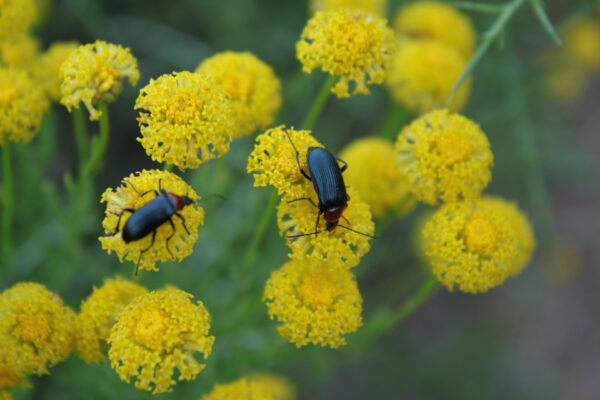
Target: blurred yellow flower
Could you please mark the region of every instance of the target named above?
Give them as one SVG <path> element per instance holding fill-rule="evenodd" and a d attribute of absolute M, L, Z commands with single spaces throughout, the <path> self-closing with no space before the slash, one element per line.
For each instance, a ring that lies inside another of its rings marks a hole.
<path fill-rule="evenodd" d="M 369 94 L 366 83 L 382 83 L 395 46 L 393 32 L 386 24 L 386 20 L 372 16 L 362 11 L 345 9 L 337 11 L 318 12 L 308 21 L 296 46 L 297 57 L 303 65 L 303 70 L 308 73 L 319 67 L 325 72 L 339 76 L 339 80 L 332 90 L 338 97 L 349 97 L 349 81 L 355 81 L 353 95 L 358 93 Z"/>
<path fill-rule="evenodd" d="M 286 339 L 300 347 L 310 343 L 335 348 L 347 343 L 342 336 L 355 331 L 362 325 L 362 300 L 354 275 L 345 269 L 331 263 L 307 259 L 291 260 L 280 269 L 273 272 L 266 284 L 263 299 L 267 305 L 270 318 L 276 319 L 282 323 L 278 328 L 279 333 Z"/>
<path fill-rule="evenodd" d="M 98 120 L 102 112 L 95 107 L 101 103 L 111 103 L 116 99 L 123 89 L 123 81 L 126 77 L 132 85 L 136 84 L 139 78 L 139 73 L 137 65 L 137 61 L 128 48 L 98 40 L 94 43 L 80 46 L 65 59 L 60 67 L 60 77 L 61 83 L 60 88 L 62 96 L 61 102 L 70 112 L 73 107 L 78 108 L 82 102 L 90 112 L 90 120 Z"/>
<path fill-rule="evenodd" d="M 48 290 L 41 284 L 29 282 L 21 282 L 6 290 L 0 294 L 0 348 L 0 366 L 7 368 L 19 376 L 23 374 L 49 374 L 48 368 L 67 358 L 75 344 L 75 314 L 69 307 L 65 306 L 59 296 Z"/>
<path fill-rule="evenodd" d="M 340 154 L 340 158 L 347 162 L 349 166 L 344 173 L 345 183 L 357 190 L 361 198 L 369 205 L 374 216 L 380 218 L 385 216 L 388 211 L 392 210 L 401 203 L 410 192 L 410 183 L 408 177 L 403 174 L 396 160 L 396 155 L 393 144 L 387 140 L 374 137 L 357 140 L 349 144 Z M 396 211 L 396 215 L 403 215 L 411 211 L 416 203 L 413 197 Z"/>
<path fill-rule="evenodd" d="M 518 258 L 519 246 L 512 222 L 505 213 L 504 205 L 500 206 L 496 203 L 483 200 L 476 200 L 445 204 L 438 209 L 424 227 L 423 233 L 426 253 L 432 267 L 433 274 L 452 291 L 456 285 L 460 291 L 470 293 L 481 293 L 501 284 L 509 276 L 514 273 Z"/>
<path fill-rule="evenodd" d="M 49 103 L 42 90 L 34 84 L 26 72 L 14 69 L 8 69 L 0 68 L 0 146 L 4 145 L 6 140 L 27 142 L 31 140 L 37 132 L 42 120 L 44 113 L 49 108 Z"/>
<path fill-rule="evenodd" d="M 214 158 L 219 157 L 228 152 L 231 138 L 235 134 L 234 115 L 229 96 L 207 76 L 189 72 L 178 72 L 163 75 L 156 80 L 151 79 L 149 84 L 142 88 L 134 108 L 140 110 L 139 123 L 142 136 L 138 140 L 152 159 L 159 162 L 164 162 L 176 165 L 182 170 L 197 167 L 202 163 Z"/>
<path fill-rule="evenodd" d="M 469 18 L 458 11 L 449 4 L 437 1 L 418 1 L 403 6 L 397 13 L 394 19 L 394 29 L 401 35 L 417 38 L 432 39 L 448 45 L 454 48 L 466 59 L 471 57 L 475 48 L 476 38 L 475 31 Z"/>
<path fill-rule="evenodd" d="M 117 322 L 113 325 L 108 341 L 110 345 L 109 356 L 112 366 L 123 380 L 127 382 L 136 377 L 135 388 L 151 391 L 155 394 L 168 392 L 176 382 L 173 376 L 177 367 L 178 380 L 192 380 L 206 367 L 195 359 L 195 352 L 201 352 L 206 360 L 211 353 L 215 336 L 209 336 L 210 315 L 200 300 L 194 305 L 192 294 L 171 287 L 136 297 L 117 317 Z"/>
<path fill-rule="evenodd" d="M 243 137 L 252 133 L 258 128 L 264 129 L 273 123 L 275 117 L 281 106 L 281 84 L 271 67 L 250 52 L 238 52 L 226 51 L 215 55 L 203 61 L 197 68 L 196 72 L 214 78 L 217 84 L 223 87 L 231 99 L 231 103 L 238 126 L 233 131 L 233 138 Z"/>
<path fill-rule="evenodd" d="M 556 100 L 563 102 L 570 102 L 576 99 L 582 92 L 588 83 L 588 75 L 585 71 L 567 63 L 559 63 L 552 66 L 544 80 L 545 87 L 551 96 Z"/>
<path fill-rule="evenodd" d="M 116 279 L 106 279 L 102 287 L 94 289 L 92 294 L 82 303 L 80 312 L 77 317 L 76 329 L 77 339 L 77 349 L 81 358 L 85 361 L 101 362 L 105 360 L 108 347 L 106 341 L 110 335 L 110 331 L 116 320 L 119 313 L 136 297 L 149 292 L 146 288 L 138 284 L 117 277 Z"/>
<path fill-rule="evenodd" d="M 242 378 L 236 381 L 224 385 L 216 384 L 213 389 L 209 394 L 202 397 L 202 400 L 279 400 L 278 398 L 274 397 L 272 393 L 258 382 L 251 379 Z"/>
<path fill-rule="evenodd" d="M 600 71 L 600 21 L 595 17 L 590 17 L 578 21 L 568 27 L 564 34 L 564 42 L 563 47 L 565 54 L 564 56 L 571 64 L 575 68 L 583 69 L 585 71 L 596 72 Z"/>
<path fill-rule="evenodd" d="M 287 238 L 287 242 L 292 251 L 291 259 L 302 260 L 309 256 L 314 259 L 348 268 L 358 265 L 360 258 L 370 250 L 369 237 L 349 230 L 342 227 L 343 226 L 368 235 L 374 235 L 374 225 L 368 205 L 360 199 L 357 191 L 353 187 L 348 187 L 347 192 L 350 198 L 347 208 L 343 212 L 343 217 L 339 221 L 339 225 L 330 231 L 326 231 L 326 222 L 322 215 L 319 220 L 319 225 L 315 227 L 319 210 L 306 200 L 288 202 L 285 197 L 279 205 L 277 211 L 278 224 L 281 236 L 314 233 L 316 228 L 320 233 L 316 235 L 310 235 L 293 238 Z M 309 197 L 318 205 L 318 200 L 312 186 L 300 197 Z"/>
<path fill-rule="evenodd" d="M 261 387 L 269 392 L 273 396 L 274 400 L 294 400 L 296 397 L 296 390 L 292 382 L 283 376 L 271 373 L 263 372 L 251 376 L 250 380 L 256 383 Z"/>
<path fill-rule="evenodd" d="M 38 60 L 39 54 L 39 41 L 34 37 L 28 34 L 24 34 L 16 37 L 11 40 L 4 41 L 0 43 L 0 59 L 3 65 L 19 69 L 28 70 L 34 66 Z"/>
<path fill-rule="evenodd" d="M 57 101 L 61 99 L 60 84 L 60 67 L 70 54 L 80 46 L 77 42 L 57 42 L 52 44 L 50 48 L 43 54 L 40 57 L 33 66 L 32 72 L 35 81 L 43 87 L 48 95 L 53 101 Z"/>
<path fill-rule="evenodd" d="M 392 58 L 386 81 L 386 85 L 395 99 L 413 112 L 422 113 L 445 107 L 451 93 L 467 65 L 466 59 L 455 49 L 441 42 L 430 39 L 416 39 L 400 38 L 397 43 L 397 50 Z M 464 107 L 470 95 L 471 80 L 469 76 L 465 81 L 454 96 L 449 106 L 451 111 L 459 111 Z"/>
<path fill-rule="evenodd" d="M 155 239 L 152 245 L 153 234 L 149 234 L 143 238 L 125 243 L 122 237 L 122 230 L 132 213 L 124 210 L 129 209 L 138 210 L 156 197 L 155 191 L 159 191 L 159 186 L 167 192 L 179 196 L 186 196 L 195 202 L 200 198 L 191 187 L 175 174 L 169 172 L 157 170 L 145 170 L 133 174 L 123 179 L 122 184 L 115 190 L 108 188 L 102 195 L 101 202 L 107 203 L 104 219 L 102 223 L 105 233 L 110 236 L 99 237 L 103 249 L 107 250 L 109 254 L 114 250 L 122 263 L 124 258 L 138 264 L 140 269 L 157 271 L 156 262 L 172 261 L 176 260 L 180 261 L 192 253 L 194 245 L 198 237 L 198 226 L 204 223 L 204 210 L 200 207 L 193 204 L 183 206 L 181 210 L 177 211 L 183 219 L 176 216 L 171 217 L 172 224 L 167 221 L 158 227 L 155 231 Z"/>
<path fill-rule="evenodd" d="M 276 188 L 279 195 L 285 194 L 287 198 L 292 199 L 303 197 L 306 192 L 312 185 L 310 181 L 303 176 L 299 168 L 294 149 L 288 138 L 288 133 L 299 154 L 298 160 L 303 170 L 307 172 L 306 157 L 309 147 L 323 147 L 318 141 L 311 136 L 311 132 L 306 130 L 297 130 L 282 125 L 268 130 L 264 133 L 257 136 L 255 146 L 248 159 L 247 172 L 253 174 L 255 187 L 270 185 Z"/>
<path fill-rule="evenodd" d="M 437 110 L 424 115 L 414 121 L 402 130 L 397 139 L 396 146 L 400 167 L 410 178 L 412 191 L 416 198 L 431 205 L 438 204 L 440 199 L 444 202 L 451 202 L 463 199 L 478 198 L 491 179 L 490 169 L 493 163 L 493 156 L 487 138 L 476 123 L 458 114 L 452 114 L 445 110 Z"/>
<path fill-rule="evenodd" d="M 36 19 L 38 15 L 38 8 L 35 0 L 2 0 L 0 3 L 0 42 L 13 39 L 18 36 L 27 32 L 32 24 Z"/>
<path fill-rule="evenodd" d="M 26 387 L 29 385 L 25 377 L 16 373 L 11 369 L 1 365 L 0 362 L 0 400 L 14 400 L 9 390 L 15 387 Z"/>
<path fill-rule="evenodd" d="M 355 9 L 360 10 L 381 18 L 386 18 L 387 14 L 388 2 L 387 0 L 310 0 L 310 8 L 313 13 L 319 11 L 331 11 L 343 9 Z"/>

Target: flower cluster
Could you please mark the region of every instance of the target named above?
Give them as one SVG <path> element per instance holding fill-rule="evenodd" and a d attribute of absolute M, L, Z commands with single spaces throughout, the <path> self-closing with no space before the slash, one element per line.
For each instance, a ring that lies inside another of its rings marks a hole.
<path fill-rule="evenodd" d="M 71 53 L 76 50 L 80 45 L 76 42 L 56 42 L 43 54 L 39 58 L 32 69 L 32 73 L 35 79 L 44 89 L 49 97 L 54 101 L 59 101 L 61 97 L 60 84 L 60 70 L 61 66 Z"/>
<path fill-rule="evenodd" d="M 310 0 L 310 8 L 312 12 L 325 11 L 332 11 L 344 9 L 353 9 L 360 10 L 375 16 L 383 18 L 387 16 L 388 0 Z"/>
<path fill-rule="evenodd" d="M 313 18 L 308 21 L 296 46 L 297 57 L 303 65 L 303 70 L 308 73 L 317 68 L 334 75 L 339 76 L 339 80 L 332 90 L 338 97 L 346 97 L 350 96 L 349 83 L 354 82 L 353 94 L 361 93 L 368 94 L 367 83 L 382 83 L 394 49 L 393 31 L 386 25 L 386 20 L 371 15 L 359 10 L 344 9 L 337 11 L 317 12 Z"/>
<path fill-rule="evenodd" d="M 16 37 L 11 40 L 0 42 L 0 60 L 3 65 L 23 70 L 27 70 L 38 61 L 39 53 L 39 41 L 32 36 L 25 34 Z"/>
<path fill-rule="evenodd" d="M 202 400 L 227 400 L 231 399 L 248 400 L 281 400 L 274 396 L 271 392 L 257 381 L 250 379 L 243 378 L 227 384 L 217 384 L 209 394 L 202 397 Z"/>
<path fill-rule="evenodd" d="M 0 4 L 0 42 L 13 39 L 18 36 L 26 33 L 37 18 L 38 14 L 38 8 L 35 0 L 3 0 Z"/>

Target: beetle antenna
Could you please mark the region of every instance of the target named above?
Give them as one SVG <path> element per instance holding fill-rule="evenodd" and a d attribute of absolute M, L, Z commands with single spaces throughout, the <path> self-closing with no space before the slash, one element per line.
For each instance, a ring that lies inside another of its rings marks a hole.
<path fill-rule="evenodd" d="M 376 237 L 365 233 L 354 230 L 346 226 L 338 224 L 337 226 L 341 227 L 358 234 L 369 237 L 370 238 L 376 239 Z"/>
<path fill-rule="evenodd" d="M 288 238 L 295 238 L 305 236 L 316 235 L 322 232 L 323 231 L 315 231 L 317 232 L 308 233 L 304 234 L 290 235 L 285 236 Z"/>

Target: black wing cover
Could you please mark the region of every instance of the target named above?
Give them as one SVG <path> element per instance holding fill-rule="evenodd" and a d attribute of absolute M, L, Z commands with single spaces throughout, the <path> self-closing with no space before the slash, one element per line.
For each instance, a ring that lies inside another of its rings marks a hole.
<path fill-rule="evenodd" d="M 324 148 L 312 147 L 307 151 L 307 165 L 314 188 L 319 200 L 319 206 L 321 210 L 339 207 L 347 204 L 347 195 L 345 185 L 340 168 L 335 157 Z"/>

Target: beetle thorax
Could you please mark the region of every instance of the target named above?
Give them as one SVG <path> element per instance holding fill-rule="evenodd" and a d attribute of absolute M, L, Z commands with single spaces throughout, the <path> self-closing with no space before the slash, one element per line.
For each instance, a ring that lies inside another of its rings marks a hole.
<path fill-rule="evenodd" d="M 171 193 L 167 193 L 167 196 L 169 200 L 173 206 L 177 211 L 179 211 L 183 209 L 185 205 L 184 199 L 180 196 Z"/>
<path fill-rule="evenodd" d="M 323 212 L 324 218 L 327 222 L 332 223 L 337 223 L 347 206 L 345 205 L 339 207 L 327 209 Z"/>

